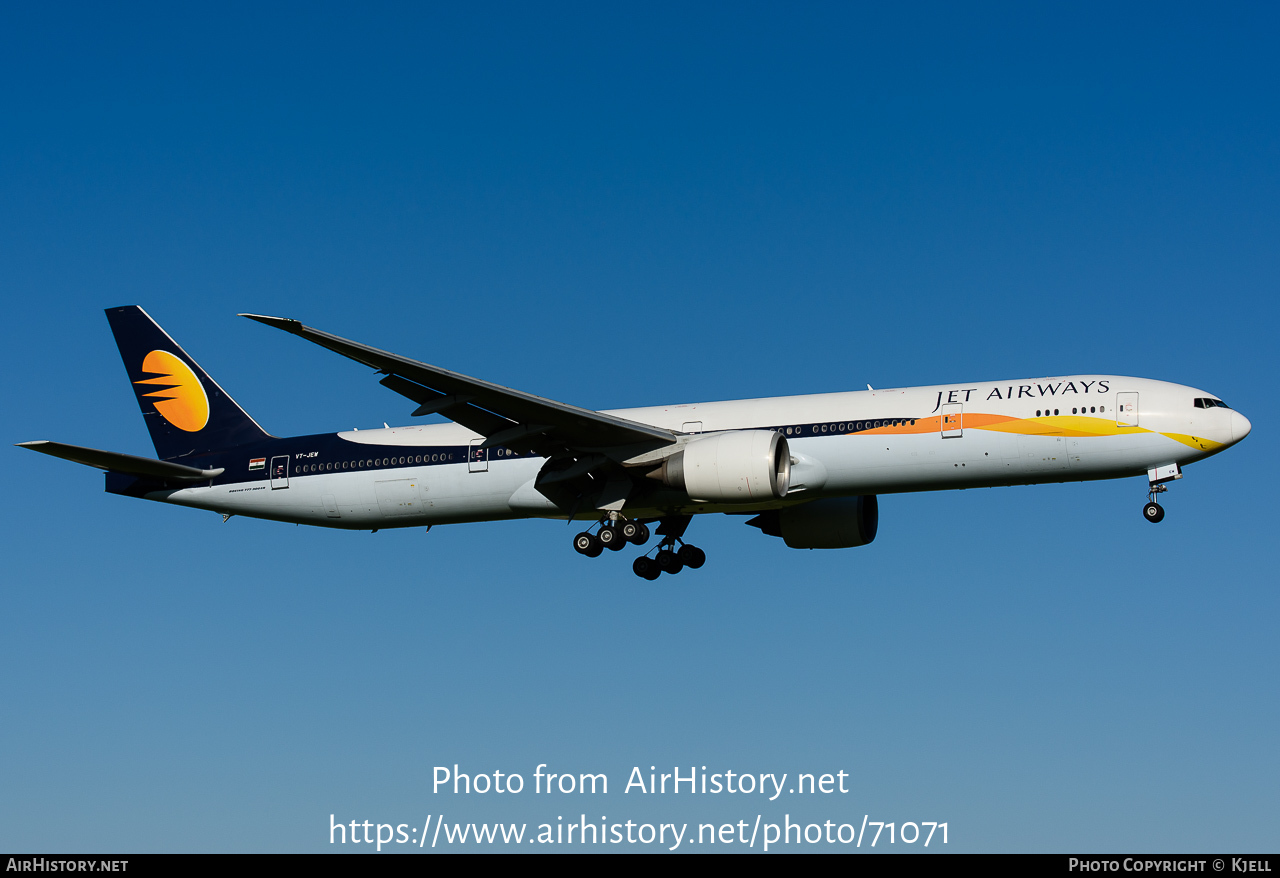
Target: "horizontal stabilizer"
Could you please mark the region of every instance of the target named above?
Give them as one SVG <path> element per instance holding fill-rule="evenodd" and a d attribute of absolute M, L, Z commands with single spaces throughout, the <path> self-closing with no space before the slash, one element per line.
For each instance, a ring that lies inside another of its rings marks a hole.
<path fill-rule="evenodd" d="M 212 479 L 224 472 L 224 468 L 202 469 L 154 459 L 43 440 L 19 443 L 18 446 L 74 462 L 114 472 L 178 481 L 202 481 Z"/>

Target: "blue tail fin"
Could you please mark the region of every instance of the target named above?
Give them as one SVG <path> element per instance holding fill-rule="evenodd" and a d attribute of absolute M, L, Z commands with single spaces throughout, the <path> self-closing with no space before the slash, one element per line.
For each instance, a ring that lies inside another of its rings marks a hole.
<path fill-rule="evenodd" d="M 106 309 L 107 317 L 159 458 L 169 460 L 246 444 L 270 438 L 261 428 L 147 313 L 136 305 Z"/>

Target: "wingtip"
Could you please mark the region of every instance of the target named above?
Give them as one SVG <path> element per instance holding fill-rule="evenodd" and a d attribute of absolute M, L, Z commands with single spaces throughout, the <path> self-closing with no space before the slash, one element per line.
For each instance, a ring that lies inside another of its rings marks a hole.
<path fill-rule="evenodd" d="M 295 331 L 303 326 L 301 322 L 296 319 L 246 313 L 241 313 L 237 315 L 270 326 L 288 331 Z"/>

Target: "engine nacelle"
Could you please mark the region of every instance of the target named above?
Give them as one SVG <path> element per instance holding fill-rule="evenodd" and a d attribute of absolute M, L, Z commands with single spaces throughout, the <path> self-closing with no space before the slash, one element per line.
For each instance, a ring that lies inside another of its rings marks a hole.
<path fill-rule="evenodd" d="M 648 475 L 669 486 L 683 490 L 694 500 L 737 503 L 761 502 L 785 497 L 789 487 L 791 462 L 787 440 L 777 431 L 749 430 L 718 433 L 693 439 L 681 451 L 665 460 L 660 468 Z"/>
<path fill-rule="evenodd" d="M 763 513 L 747 523 L 769 535 L 782 537 L 788 547 L 805 549 L 844 548 L 866 545 L 874 540 L 878 527 L 878 501 L 875 495 L 818 499 L 801 505 Z"/>

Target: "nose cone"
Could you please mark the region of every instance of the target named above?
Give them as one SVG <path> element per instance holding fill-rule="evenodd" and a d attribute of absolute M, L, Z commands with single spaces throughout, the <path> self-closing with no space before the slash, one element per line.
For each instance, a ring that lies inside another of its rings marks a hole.
<path fill-rule="evenodd" d="M 1247 418 L 1237 411 L 1231 411 L 1231 426 L 1233 442 L 1238 442 L 1247 436 L 1251 430 L 1251 423 Z"/>

